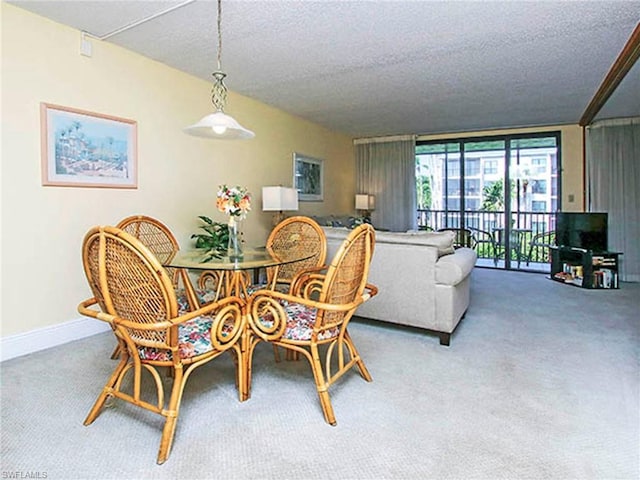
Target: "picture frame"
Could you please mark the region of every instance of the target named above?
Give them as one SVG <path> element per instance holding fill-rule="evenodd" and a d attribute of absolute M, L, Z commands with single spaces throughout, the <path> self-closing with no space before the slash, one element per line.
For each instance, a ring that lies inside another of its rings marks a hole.
<path fill-rule="evenodd" d="M 298 197 L 300 201 L 323 201 L 324 183 L 324 162 L 325 161 L 296 152 L 293 155 L 293 183 L 294 187 L 298 192 Z"/>
<path fill-rule="evenodd" d="M 137 122 L 129 119 L 46 103 L 40 103 L 41 121 L 41 154 L 42 186 L 92 187 L 137 189 Z"/>

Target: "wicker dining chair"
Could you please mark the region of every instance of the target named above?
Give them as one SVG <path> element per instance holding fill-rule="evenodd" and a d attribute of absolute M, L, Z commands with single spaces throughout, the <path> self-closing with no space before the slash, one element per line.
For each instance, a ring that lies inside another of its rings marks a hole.
<path fill-rule="evenodd" d="M 121 220 L 116 226 L 138 239 L 163 263 L 173 256 L 179 249 L 179 245 L 176 238 L 165 224 L 154 218 L 143 215 L 132 215 Z M 165 268 L 170 277 L 175 288 L 178 288 L 179 278 L 179 273 L 178 269 L 172 268 Z M 120 355 L 120 347 L 117 345 L 111 355 L 112 360 L 116 358 Z M 186 294 L 183 299 L 186 303 Z"/>
<path fill-rule="evenodd" d="M 278 266 L 275 282 L 281 291 L 288 290 L 295 277 L 302 272 L 323 267 L 325 263 L 327 251 L 327 245 L 325 233 L 317 222 L 307 216 L 294 216 L 286 219 L 279 223 L 272 231 L 267 240 L 266 247 L 273 255 L 278 256 L 282 253 L 305 252 L 314 252 L 313 256 L 307 259 Z M 276 268 L 266 268 L 267 284 L 273 284 Z"/>
<path fill-rule="evenodd" d="M 310 362 L 318 394 L 326 422 L 335 426 L 336 420 L 328 392 L 329 387 L 353 366 L 357 366 L 361 376 L 368 381 L 372 379 L 347 330 L 349 322 L 359 305 L 377 293 L 377 287 L 366 283 L 375 243 L 375 233 L 371 225 L 363 224 L 352 231 L 345 240 L 324 272 L 311 272 L 303 274 L 294 281 L 289 294 L 267 289 L 257 291 L 250 297 L 247 309 L 250 329 L 253 335 L 248 343 L 245 357 L 247 374 L 245 392 L 249 395 L 251 383 L 251 365 L 253 350 L 261 340 L 304 355 Z M 320 357 L 324 356 L 325 372 Z M 332 366 L 338 368 L 332 372 Z"/>
<path fill-rule="evenodd" d="M 245 320 L 243 314 L 243 301 L 237 297 L 229 297 L 196 310 L 187 312 L 180 311 L 171 279 L 154 254 L 137 239 L 120 229 L 113 227 L 94 227 L 85 236 L 82 251 L 84 270 L 94 296 L 77 306 L 80 313 L 109 323 L 117 337 L 121 352 L 119 362 L 83 423 L 88 426 L 98 417 L 108 399 L 114 397 L 163 416 L 165 420 L 157 460 L 160 465 L 168 459 L 175 432 L 182 396 L 186 382 L 194 369 L 212 360 L 228 350 L 232 352 L 237 365 L 237 383 L 240 401 L 245 399 L 244 388 L 246 384 L 244 369 L 246 365 L 240 345 L 241 336 L 245 330 Z M 168 399 L 165 403 L 165 389 L 159 372 L 161 368 L 169 369 L 172 385 Z M 142 386 L 143 373 L 148 374 L 155 386 L 155 400 L 153 388 Z M 130 373 L 133 381 L 123 381 Z"/>
<path fill-rule="evenodd" d="M 248 288 L 248 292 L 252 293 L 259 289 L 274 286 L 279 292 L 288 293 L 292 283 L 297 276 L 303 272 L 318 271 L 325 267 L 327 248 L 326 236 L 321 226 L 312 218 L 304 216 L 292 216 L 278 223 L 271 232 L 267 239 L 266 248 L 274 256 L 288 255 L 295 253 L 314 252 L 313 256 L 303 260 L 282 265 L 277 268 L 266 268 L 266 283 L 260 284 L 253 284 Z M 287 350 L 287 359 L 298 359 L 297 353 Z M 273 346 L 276 361 L 281 361 L 277 346 Z"/>
<path fill-rule="evenodd" d="M 115 226 L 125 231 L 141 241 L 158 259 L 162 264 L 172 258 L 179 249 L 179 243 L 168 227 L 160 221 L 154 218 L 143 215 L 135 215 L 124 218 Z M 172 268 L 166 268 L 175 286 L 177 286 L 178 280 L 178 269 Z"/>
<path fill-rule="evenodd" d="M 179 243 L 169 228 L 161 221 L 152 217 L 144 215 L 132 215 L 121 220 L 116 226 L 138 239 L 154 254 L 162 265 L 172 258 L 179 250 Z M 183 283 L 190 281 L 185 270 L 171 267 L 164 267 L 171 279 L 177 294 L 180 308 L 188 308 L 196 310 L 199 306 L 215 299 L 215 288 L 201 287 L 195 290 L 199 303 L 198 305 L 190 305 L 184 286 L 180 287 L 180 279 Z M 112 360 L 118 357 L 120 350 L 117 345 L 111 355 Z"/>
<path fill-rule="evenodd" d="M 163 264 L 172 258 L 179 250 L 179 244 L 172 232 L 165 224 L 154 218 L 143 215 L 133 215 L 120 221 L 116 226 L 140 240 L 155 256 Z M 171 278 L 177 293 L 180 306 L 185 308 L 188 303 L 185 287 L 179 285 L 180 281 L 185 282 L 190 281 L 185 269 L 170 267 L 164 267 Z M 190 308 L 195 309 L 202 305 L 214 300 L 216 296 L 216 284 L 204 284 L 196 289 L 199 305 L 189 305 Z"/>

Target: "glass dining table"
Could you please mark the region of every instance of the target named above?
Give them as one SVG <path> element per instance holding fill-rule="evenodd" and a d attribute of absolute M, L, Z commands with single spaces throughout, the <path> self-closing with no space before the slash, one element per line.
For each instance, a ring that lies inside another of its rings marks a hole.
<path fill-rule="evenodd" d="M 215 301 L 224 296 L 236 296 L 247 299 L 248 295 L 247 289 L 250 276 L 246 275 L 248 271 L 258 272 L 261 268 L 274 268 L 272 283 L 267 288 L 275 288 L 278 270 L 281 265 L 305 260 L 313 256 L 316 252 L 302 252 L 294 250 L 283 253 L 276 254 L 265 247 L 245 248 L 242 258 L 231 258 L 224 252 L 213 252 L 208 249 L 201 249 L 181 250 L 171 257 L 166 259 L 162 262 L 164 266 L 178 269 L 191 307 L 198 308 L 200 304 L 196 290 L 187 271 L 213 271 L 218 273 L 218 280 L 215 289 Z"/>

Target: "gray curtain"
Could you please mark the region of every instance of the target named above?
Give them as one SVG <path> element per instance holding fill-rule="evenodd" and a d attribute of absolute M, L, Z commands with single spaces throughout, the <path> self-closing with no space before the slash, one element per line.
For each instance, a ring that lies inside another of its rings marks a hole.
<path fill-rule="evenodd" d="M 635 118 L 600 121 L 589 126 L 586 131 L 587 207 L 589 211 L 599 211 L 608 212 L 608 250 L 622 252 L 620 259 L 620 280 L 626 281 L 640 282 L 640 116 Z"/>
<path fill-rule="evenodd" d="M 356 164 L 356 193 L 363 193 L 375 195 L 375 208 L 371 215 L 373 225 L 377 228 L 393 231 L 404 231 L 416 228 L 417 222 L 415 179 L 415 136 L 405 136 L 383 139 L 355 140 Z"/>

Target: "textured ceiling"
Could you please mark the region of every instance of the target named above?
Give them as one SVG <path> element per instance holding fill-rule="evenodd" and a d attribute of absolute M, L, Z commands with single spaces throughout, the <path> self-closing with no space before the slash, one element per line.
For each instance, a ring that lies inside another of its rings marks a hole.
<path fill-rule="evenodd" d="M 507 127 L 577 123 L 640 19 L 640 1 L 414 1 L 296 0 L 260 1 L 224 0 L 222 7 L 222 65 L 229 89 L 354 137 L 416 133 L 456 132 Z M 29 1 L 7 2 L 99 37 L 176 5 L 185 5 L 106 40 L 209 81 L 216 66 L 216 3 L 211 1 Z M 640 66 L 635 65 L 596 119 L 640 115 Z M 232 101 L 226 110 L 233 115 Z"/>

